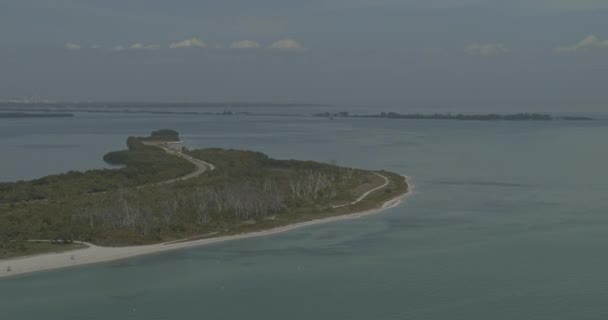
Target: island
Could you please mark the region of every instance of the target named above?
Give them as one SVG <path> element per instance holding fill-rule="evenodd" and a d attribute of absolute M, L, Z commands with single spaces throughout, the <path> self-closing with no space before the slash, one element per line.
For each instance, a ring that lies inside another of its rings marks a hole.
<path fill-rule="evenodd" d="M 0 277 L 70 266 L 107 261 L 186 247 L 280 232 L 307 225 L 363 216 L 394 206 L 412 192 L 413 186 L 404 176 L 393 172 L 365 170 L 312 161 L 282 160 L 273 159 L 260 152 L 214 148 L 190 149 L 184 147 L 177 131 L 162 128 L 145 137 L 128 137 L 126 150 L 111 152 L 104 156 L 105 161 L 118 167 L 82 172 L 73 171 L 28 181 L 0 183 Z"/>
<path fill-rule="evenodd" d="M 351 114 L 348 112 L 337 112 L 333 113 L 327 112 L 313 114 L 314 117 L 337 118 L 371 118 L 394 119 L 434 120 L 454 120 L 497 121 L 550 121 L 554 120 L 575 121 L 586 121 L 593 120 L 593 118 L 582 116 L 553 116 L 548 114 L 534 113 L 497 114 L 455 114 L 447 113 L 443 114 L 439 113 L 429 114 L 403 114 L 395 112 L 383 112 L 376 114 Z"/>
<path fill-rule="evenodd" d="M 65 112 L 55 113 L 46 112 L 44 113 L 19 112 L 0 112 L 0 118 L 63 118 L 74 117 L 74 114 Z"/>

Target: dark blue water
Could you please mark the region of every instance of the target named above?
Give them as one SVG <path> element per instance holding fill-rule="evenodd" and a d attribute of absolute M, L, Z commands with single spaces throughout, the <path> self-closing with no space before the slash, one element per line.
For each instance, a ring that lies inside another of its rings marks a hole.
<path fill-rule="evenodd" d="M 372 169 L 387 169 L 412 176 L 418 192 L 403 205 L 376 216 L 301 229 L 285 234 L 233 242 L 112 263 L 36 274 L 0 281 L 0 319 L 414 319 L 606 319 L 608 315 L 608 213 L 608 171 L 604 168 L 608 161 L 608 122 L 463 122 L 449 121 L 377 120 L 259 117 L 102 115 L 86 114 L 70 119 L 0 120 L 0 180 L 30 178 L 71 168 L 85 169 L 104 166 L 101 157 L 107 151 L 122 147 L 126 135 L 144 135 L 150 130 L 164 127 L 179 129 L 190 146 L 246 148 L 263 151 L 275 157 L 320 160 Z"/>

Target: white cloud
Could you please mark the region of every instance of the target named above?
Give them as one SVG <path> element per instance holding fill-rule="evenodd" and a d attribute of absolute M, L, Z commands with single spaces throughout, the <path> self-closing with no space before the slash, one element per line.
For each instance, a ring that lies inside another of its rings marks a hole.
<path fill-rule="evenodd" d="M 250 40 L 243 40 L 241 41 L 233 42 L 230 46 L 230 48 L 235 49 L 246 49 L 259 48 L 260 46 L 261 45 L 257 42 Z"/>
<path fill-rule="evenodd" d="M 73 43 L 66 43 L 65 46 L 66 49 L 71 50 L 79 50 L 81 49 L 81 45 Z"/>
<path fill-rule="evenodd" d="M 132 45 L 131 44 L 130 49 L 139 50 L 155 50 L 160 49 L 160 45 L 145 45 L 141 43 L 136 43 Z"/>
<path fill-rule="evenodd" d="M 554 50 L 557 52 L 566 53 L 583 51 L 587 51 L 595 49 L 608 49 L 608 40 L 603 40 L 594 35 L 590 35 L 585 38 L 576 44 L 572 46 L 559 47 Z"/>
<path fill-rule="evenodd" d="M 113 49 L 113 51 L 120 52 L 120 51 L 124 51 L 126 48 L 124 46 L 120 45 L 116 46 Z"/>
<path fill-rule="evenodd" d="M 203 41 L 197 38 L 193 38 L 189 39 L 170 44 L 170 48 L 174 49 L 181 48 L 203 48 L 207 47 L 207 44 Z"/>
<path fill-rule="evenodd" d="M 303 50 L 304 48 L 301 44 L 294 40 L 290 39 L 284 39 L 274 42 L 270 47 L 271 49 L 286 50 Z"/>
<path fill-rule="evenodd" d="M 489 56 L 493 56 L 502 54 L 507 53 L 510 51 L 508 47 L 501 43 L 487 43 L 483 44 L 479 43 L 475 43 L 464 49 L 469 54 L 474 55 Z"/>

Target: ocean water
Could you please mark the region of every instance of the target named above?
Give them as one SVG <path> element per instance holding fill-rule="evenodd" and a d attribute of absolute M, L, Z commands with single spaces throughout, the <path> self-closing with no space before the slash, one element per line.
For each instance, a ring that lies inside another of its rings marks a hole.
<path fill-rule="evenodd" d="M 102 154 L 123 146 L 126 135 L 143 135 L 155 128 L 177 128 L 190 146 L 244 148 L 263 151 L 274 157 L 330 161 L 371 169 L 387 169 L 411 176 L 417 191 L 405 204 L 375 216 L 310 227 L 278 235 L 219 244 L 110 263 L 39 273 L 0 281 L 0 319 L 147 319 L 498 319 L 608 319 L 608 171 L 605 167 L 608 162 L 608 121 L 580 122 L 477 122 L 353 119 L 326 120 L 320 118 L 215 116 L 79 114 L 76 118 L 0 120 L 0 181 L 32 178 L 73 168 L 84 169 L 103 167 Z"/>

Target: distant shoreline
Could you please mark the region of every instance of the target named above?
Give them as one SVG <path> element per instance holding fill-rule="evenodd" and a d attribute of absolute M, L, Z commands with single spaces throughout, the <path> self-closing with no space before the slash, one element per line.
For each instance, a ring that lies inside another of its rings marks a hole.
<path fill-rule="evenodd" d="M 0 119 L 7 118 L 11 119 L 14 118 L 66 118 L 73 117 L 76 116 L 72 113 L 63 112 L 59 113 L 52 113 L 48 112 L 42 113 L 15 112 L 0 112 Z"/>
<path fill-rule="evenodd" d="M 330 112 L 316 113 L 312 116 L 334 119 L 332 118 L 369 118 L 392 119 L 430 120 L 447 120 L 470 121 L 552 121 L 556 120 L 573 121 L 589 121 L 595 119 L 584 116 L 553 116 L 549 114 L 535 113 L 493 114 L 495 113 L 485 114 L 460 114 L 445 113 L 423 114 L 403 114 L 395 112 L 383 112 L 376 114 L 351 114 L 347 112 L 330 113 Z"/>
<path fill-rule="evenodd" d="M 101 247 L 86 243 L 82 243 L 89 246 L 88 248 L 71 251 L 22 257 L 5 260 L 0 260 L 0 278 L 10 278 L 31 273 L 108 262 L 142 256 L 195 247 L 249 238 L 273 235 L 309 226 L 357 218 L 380 213 L 388 209 L 396 207 L 414 192 L 415 187 L 407 176 L 403 176 L 407 185 L 407 192 L 399 195 L 382 203 L 380 207 L 363 211 L 310 220 L 277 227 L 270 229 L 239 234 L 202 239 L 198 240 L 174 241 L 157 244 L 126 247 Z"/>
<path fill-rule="evenodd" d="M 382 112 L 373 114 L 354 114 L 346 111 L 338 112 L 321 112 L 312 114 L 281 112 L 256 112 L 237 110 L 232 108 L 253 108 L 257 107 L 278 108 L 286 108 L 311 106 L 315 107 L 329 107 L 322 105 L 272 104 L 268 105 L 260 104 L 211 104 L 207 105 L 187 104 L 176 104 L 172 105 L 156 104 L 149 105 L 143 104 L 28 104 L 19 105 L 0 103 L 0 119 L 5 114 L 16 115 L 13 117 L 45 117 L 76 116 L 72 113 L 111 114 L 140 114 L 163 115 L 196 115 L 219 116 L 262 116 L 299 117 L 342 118 L 354 118 L 429 120 L 491 121 L 589 121 L 597 119 L 587 116 L 575 115 L 557 116 L 545 113 L 528 112 L 507 114 L 487 113 L 431 113 L 427 114 L 417 113 Z M 213 111 L 201 111 L 197 108 L 205 109 L 210 108 L 223 108 L 223 110 Z M 171 106 L 184 108 L 188 110 L 168 110 L 171 108 L 159 109 Z"/>

